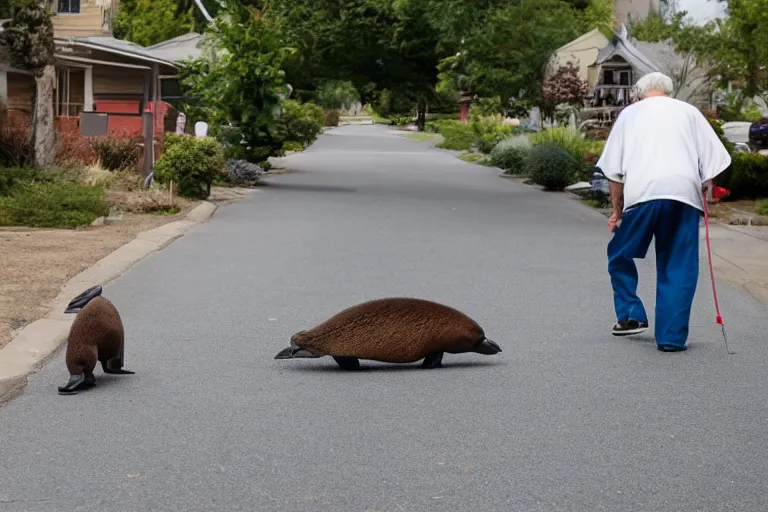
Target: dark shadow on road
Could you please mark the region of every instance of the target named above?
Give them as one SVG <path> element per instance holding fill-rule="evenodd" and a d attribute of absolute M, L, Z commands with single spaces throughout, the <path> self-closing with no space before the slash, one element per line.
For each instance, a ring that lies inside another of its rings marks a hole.
<path fill-rule="evenodd" d="M 357 192 L 357 188 L 336 186 L 312 185 L 291 184 L 274 182 L 264 182 L 263 188 L 266 188 L 274 190 L 305 191 L 316 192 L 330 192 L 353 193 Z"/>
<path fill-rule="evenodd" d="M 333 361 L 329 359 L 328 361 L 319 361 L 315 364 L 297 365 L 289 368 L 286 366 L 282 367 L 287 371 L 299 371 L 313 373 L 347 373 L 351 374 L 366 373 L 408 371 L 435 372 L 447 371 L 452 369 L 459 370 L 465 370 L 475 368 L 497 366 L 505 364 L 504 362 L 482 362 L 478 361 L 458 362 L 443 362 L 443 366 L 440 368 L 428 370 L 420 368 L 421 362 L 407 364 L 368 362 L 364 360 L 360 362 L 361 367 L 358 371 L 343 370 Z"/>

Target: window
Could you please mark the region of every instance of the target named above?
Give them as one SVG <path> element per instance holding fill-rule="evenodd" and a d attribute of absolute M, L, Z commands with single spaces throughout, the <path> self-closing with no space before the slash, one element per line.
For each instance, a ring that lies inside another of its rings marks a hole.
<path fill-rule="evenodd" d="M 80 13 L 80 0 L 58 0 L 58 13 L 71 13 L 76 14 Z"/>

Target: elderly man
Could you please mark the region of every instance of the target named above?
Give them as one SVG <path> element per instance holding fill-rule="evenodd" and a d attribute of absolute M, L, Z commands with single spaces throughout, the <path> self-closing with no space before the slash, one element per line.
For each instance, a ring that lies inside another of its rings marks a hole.
<path fill-rule="evenodd" d="M 597 165 L 609 181 L 613 208 L 608 224 L 614 235 L 608 246 L 608 267 L 614 294 L 614 304 L 618 322 L 613 326 L 613 335 L 620 336 L 640 333 L 648 328 L 648 317 L 642 302 L 637 295 L 638 274 L 633 258 L 645 258 L 651 240 L 655 236 L 657 283 L 655 315 L 655 336 L 658 349 L 665 352 L 686 351 L 691 308 L 697 285 L 699 265 L 699 222 L 703 209 L 703 196 L 713 179 L 730 165 L 731 157 L 702 113 L 692 105 L 669 97 L 673 89 L 672 79 L 660 73 L 649 73 L 637 81 L 636 90 L 642 100 L 625 108 L 616 120 Z"/>

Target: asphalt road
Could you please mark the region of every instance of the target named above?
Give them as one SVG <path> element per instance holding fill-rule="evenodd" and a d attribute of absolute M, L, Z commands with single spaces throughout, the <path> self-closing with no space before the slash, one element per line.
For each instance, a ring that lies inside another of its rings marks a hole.
<path fill-rule="evenodd" d="M 609 239 L 605 218 L 570 198 L 499 178 L 494 170 L 461 162 L 454 155 L 372 126 L 349 126 L 326 134 L 309 151 L 289 158 L 296 172 L 270 178 L 273 185 L 220 209 L 213 218 L 105 287 L 105 293 L 120 309 L 127 331 L 126 368 L 138 372 L 132 376 L 105 376 L 97 369 L 98 387 L 75 396 L 58 396 L 55 388 L 68 380 L 62 354 L 33 377 L 25 393 L 0 409 L 0 511 L 375 511 L 664 512 L 765 510 L 768 493 L 768 351 L 765 342 L 768 310 L 741 291 L 720 283 L 721 304 L 735 355 L 727 356 L 714 314 L 703 248 L 700 283 L 692 320 L 690 351 L 676 354 L 659 353 L 651 336 L 620 340 L 609 335 L 614 319 L 604 250 Z M 445 302 L 471 314 L 505 350 L 496 356 L 446 354 L 442 370 L 364 362 L 365 371 L 347 374 L 330 359 L 279 361 L 272 359 L 294 334 L 361 300 L 393 295 L 417 296 Z M 653 252 L 641 265 L 641 295 L 653 313 Z"/>

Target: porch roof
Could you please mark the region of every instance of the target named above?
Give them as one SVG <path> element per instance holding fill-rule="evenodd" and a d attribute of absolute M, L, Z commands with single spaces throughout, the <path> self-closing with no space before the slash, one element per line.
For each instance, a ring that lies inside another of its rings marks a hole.
<path fill-rule="evenodd" d="M 60 51 L 61 47 L 73 47 L 78 49 L 95 50 L 115 56 L 119 56 L 140 61 L 145 64 L 158 64 L 161 68 L 161 72 L 170 70 L 174 72 L 178 71 L 179 67 L 175 63 L 162 58 L 156 55 L 145 48 L 132 42 L 121 40 L 106 36 L 91 36 L 87 37 L 65 38 L 55 38 L 58 49 L 57 53 L 60 58 L 67 58 Z"/>
<path fill-rule="evenodd" d="M 205 37 L 195 31 L 173 38 L 145 48 L 149 52 L 158 57 L 175 63 L 189 58 L 196 59 L 202 56 L 203 52 L 202 45 Z"/>
<path fill-rule="evenodd" d="M 638 71 L 641 76 L 651 72 L 659 71 L 658 66 L 654 63 L 630 41 L 625 29 L 620 33 L 615 33 L 609 44 L 600 51 L 595 64 L 599 66 L 605 63 L 614 57 L 619 56 L 624 60 L 633 68 Z"/>

